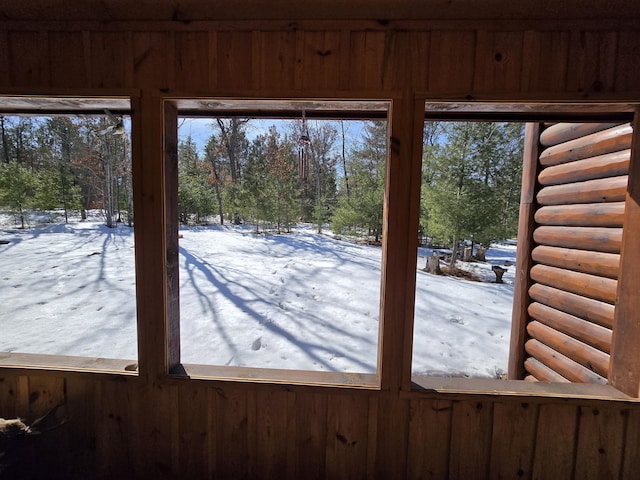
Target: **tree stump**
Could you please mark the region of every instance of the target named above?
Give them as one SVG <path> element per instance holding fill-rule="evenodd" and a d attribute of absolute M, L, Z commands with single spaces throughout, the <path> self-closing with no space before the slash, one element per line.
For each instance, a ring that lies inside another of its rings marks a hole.
<path fill-rule="evenodd" d="M 465 247 L 464 249 L 463 256 L 462 260 L 465 262 L 471 262 L 473 259 L 472 252 L 472 248 L 470 247 Z"/>
<path fill-rule="evenodd" d="M 475 258 L 479 261 L 485 262 L 486 260 L 486 248 L 484 247 L 478 247 L 476 251 L 476 253 Z"/>
<path fill-rule="evenodd" d="M 496 276 L 496 280 L 495 283 L 503 283 L 502 277 L 507 270 L 506 268 L 503 268 L 499 266 L 494 265 L 493 267 L 492 265 L 492 270 Z"/>
<path fill-rule="evenodd" d="M 430 273 L 439 275 L 443 274 L 440 268 L 440 258 L 437 253 L 433 252 L 431 256 L 427 258 L 427 262 L 424 269 L 428 273 Z"/>

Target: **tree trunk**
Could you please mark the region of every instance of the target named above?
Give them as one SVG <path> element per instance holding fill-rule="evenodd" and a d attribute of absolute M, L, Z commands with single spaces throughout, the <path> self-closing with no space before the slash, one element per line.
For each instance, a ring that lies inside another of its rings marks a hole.
<path fill-rule="evenodd" d="M 485 262 L 486 260 L 486 248 L 484 247 L 478 247 L 477 251 L 476 252 L 475 258 L 479 261 Z"/>
<path fill-rule="evenodd" d="M 473 260 L 472 251 L 472 247 L 465 247 L 463 253 L 463 261 L 466 262 L 470 262 Z"/>
<path fill-rule="evenodd" d="M 440 268 L 440 260 L 439 255 L 434 252 L 431 256 L 427 258 L 427 262 L 424 269 L 428 273 L 430 273 L 439 275 L 443 274 Z"/>

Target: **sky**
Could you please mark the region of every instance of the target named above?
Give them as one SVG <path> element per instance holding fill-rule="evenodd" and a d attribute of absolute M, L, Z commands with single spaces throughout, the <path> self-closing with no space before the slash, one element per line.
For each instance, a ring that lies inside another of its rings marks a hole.
<path fill-rule="evenodd" d="M 378 339 L 381 248 L 335 239 L 328 233 L 317 235 L 310 224 L 300 224 L 292 234 L 255 234 L 246 226 L 183 227 L 179 246 L 181 338 L 182 362 L 187 363 L 369 373 L 376 370 Z M 19 230 L 12 216 L 0 214 L 0 352 L 40 353 L 136 360 L 134 234 L 125 224 L 109 230 L 97 214 L 86 221 L 75 219 L 69 223 L 37 224 L 39 219 L 31 218 L 31 229 Z M 487 252 L 488 263 L 462 264 L 485 280 L 475 283 L 458 278 L 434 276 L 421 271 L 431 250 L 420 248 L 416 268 L 416 300 L 412 373 L 445 376 L 499 377 L 507 368 L 514 267 L 509 265 L 502 284 L 492 283 L 491 264 L 515 264 L 515 245 L 493 245 Z"/>

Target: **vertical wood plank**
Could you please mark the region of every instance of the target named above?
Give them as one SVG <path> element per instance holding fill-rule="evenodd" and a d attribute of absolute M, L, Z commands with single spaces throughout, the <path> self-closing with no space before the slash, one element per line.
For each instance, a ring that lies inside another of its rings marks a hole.
<path fill-rule="evenodd" d="M 366 478 L 367 468 L 366 460 L 368 431 L 368 397 L 345 394 L 333 395 L 328 398 L 326 477 L 334 479 L 341 479 Z"/>
<path fill-rule="evenodd" d="M 260 52 L 259 63 L 261 84 L 259 85 L 263 89 L 272 91 L 279 90 L 290 90 L 294 88 L 295 78 L 296 56 L 296 39 L 297 33 L 293 31 L 284 31 L 270 32 L 264 31 L 260 33 Z"/>
<path fill-rule="evenodd" d="M 571 35 L 567 86 L 567 90 L 583 93 L 585 95 L 600 94 L 614 91 L 615 83 L 617 43 L 617 32 L 603 32 L 573 31 Z"/>
<path fill-rule="evenodd" d="M 288 431 L 287 426 L 289 417 L 287 408 L 288 398 L 294 395 L 283 391 L 261 391 L 256 393 L 256 454 L 254 459 L 256 470 L 251 477 L 278 480 L 286 478 L 287 468 L 287 435 Z"/>
<path fill-rule="evenodd" d="M 531 468 L 535 446 L 535 441 L 538 416 L 538 406 L 534 404 L 524 403 L 495 403 L 494 408 L 494 417 L 491 453 L 490 478 L 511 478 L 528 479 L 532 478 Z"/>
<path fill-rule="evenodd" d="M 482 92 L 515 92 L 520 90 L 522 64 L 523 32 L 495 31 L 478 31 L 477 36 L 475 63 L 474 90 Z"/>
<path fill-rule="evenodd" d="M 65 378 L 66 384 L 67 411 L 69 415 L 69 423 L 65 426 L 68 436 L 67 452 L 61 453 L 59 458 L 66 464 L 72 463 L 73 470 L 79 472 L 77 478 L 88 477 L 96 472 L 96 412 L 95 405 L 97 400 L 96 395 L 96 389 L 100 382 L 95 379 L 87 379 L 74 376 Z M 75 458 L 74 462 L 66 462 L 65 455 L 70 451 L 74 452 Z"/>
<path fill-rule="evenodd" d="M 208 389 L 200 386 L 182 385 L 178 392 L 178 411 L 173 414 L 179 416 L 179 441 L 177 447 L 179 451 L 178 471 L 183 478 L 209 478 L 208 454 L 209 442 L 209 435 L 213 434 L 208 422 L 208 410 L 209 406 Z"/>
<path fill-rule="evenodd" d="M 173 51 L 171 39 L 171 34 L 164 32 L 135 32 L 133 35 L 133 67 L 134 83 L 136 87 L 148 87 L 164 89 L 169 88 L 173 86 L 170 81 L 170 71 L 173 71 Z"/>
<path fill-rule="evenodd" d="M 570 405 L 558 405 L 548 404 L 540 406 L 536 439 L 536 446 L 533 465 L 533 478 L 573 478 L 576 447 L 576 434 L 578 426 L 578 408 Z"/>
<path fill-rule="evenodd" d="M 17 416 L 16 407 L 18 391 L 18 386 L 17 377 L 13 376 L 4 376 L 0 378 L 0 418 L 12 418 Z"/>
<path fill-rule="evenodd" d="M 84 87 L 88 86 L 88 78 L 86 73 L 84 37 L 81 31 L 65 32 L 59 32 L 53 31 L 49 33 L 49 55 L 48 59 L 52 86 L 69 88 L 74 87 Z"/>
<path fill-rule="evenodd" d="M 640 270 L 638 266 L 640 262 L 640 196 L 640 109 L 636 109 L 633 125 L 634 133 L 632 143 L 625 211 L 617 294 L 614 318 L 614 323 L 609 372 L 609 383 L 625 393 L 636 398 L 640 396 L 640 319 L 638 315 L 640 308 Z"/>
<path fill-rule="evenodd" d="M 508 370 L 509 379 L 514 380 L 524 379 L 525 374 L 524 363 L 526 356 L 524 345 L 526 336 L 526 326 L 529 320 L 527 311 L 530 301 L 528 292 L 531 283 L 529 272 L 532 266 L 531 252 L 534 246 L 533 233 L 535 226 L 534 216 L 537 205 L 535 200 L 539 165 L 538 159 L 540 151 L 539 139 L 540 133 L 540 125 L 536 123 L 528 123 L 525 128 L 525 139 L 523 165 L 521 194 L 518 229 L 518 249 L 516 257 L 516 271 L 514 285 L 511 331 Z"/>
<path fill-rule="evenodd" d="M 242 31 L 218 31 L 217 36 L 218 77 L 217 82 L 218 88 L 224 90 L 248 90 L 252 88 L 253 74 L 253 37 L 252 32 Z"/>
<path fill-rule="evenodd" d="M 640 71 L 637 67 L 640 62 L 640 37 L 637 30 L 621 31 L 618 34 L 618 44 L 616 64 L 615 83 L 615 90 L 618 92 L 637 92 L 640 81 Z"/>
<path fill-rule="evenodd" d="M 527 31 L 524 35 L 523 51 L 522 92 L 561 92 L 565 90 L 567 77 L 569 33 L 562 31 Z"/>
<path fill-rule="evenodd" d="M 325 478 L 325 459 L 327 444 L 327 396 L 323 394 L 314 394 L 298 393 L 294 396 L 288 396 L 288 404 L 291 419 L 290 426 L 292 433 L 289 446 L 287 478 L 294 480 L 301 478 L 312 480 Z"/>
<path fill-rule="evenodd" d="M 93 31 L 90 35 L 91 61 L 91 86 L 100 88 L 104 87 L 119 88 L 131 87 L 133 64 L 131 36 L 126 32 L 97 32 Z"/>
<path fill-rule="evenodd" d="M 467 479 L 471 478 L 478 479 L 489 478 L 489 464 L 490 460 L 493 417 L 493 404 L 488 402 L 482 402 L 463 401 L 453 403 L 451 435 L 451 446 L 449 464 L 449 479 Z"/>
<path fill-rule="evenodd" d="M 167 312 L 167 366 L 170 371 L 180 364 L 180 324 L 179 255 L 178 232 L 179 228 L 178 197 L 178 113 L 177 108 L 172 102 L 164 102 L 164 183 L 166 238 Z"/>
<path fill-rule="evenodd" d="M 45 376 L 39 376 L 31 375 L 28 380 L 29 382 L 29 409 L 27 418 L 32 421 L 46 413 L 58 405 L 64 404 L 66 400 L 65 395 L 65 382 L 64 378 Z"/>
<path fill-rule="evenodd" d="M 7 30 L 0 29 L 0 86 L 10 86 L 11 82 L 10 75 L 10 67 L 9 44 L 9 38 Z"/>
<path fill-rule="evenodd" d="M 302 39 L 303 43 L 302 54 L 300 59 L 302 71 L 302 88 L 311 90 L 318 89 L 338 89 L 340 85 L 340 74 L 343 58 L 348 57 L 348 52 L 343 52 L 343 45 L 341 45 L 341 32 L 337 31 L 305 31 Z"/>
<path fill-rule="evenodd" d="M 353 31 L 350 36 L 350 62 L 349 76 L 350 82 L 349 87 L 354 90 L 363 90 L 372 89 L 381 90 L 383 86 L 383 81 L 386 49 L 385 46 L 386 32 L 362 31 Z"/>
<path fill-rule="evenodd" d="M 382 394 L 377 397 L 378 407 L 378 418 L 377 439 L 371 439 L 372 443 L 377 441 L 376 451 L 378 455 L 376 463 L 376 472 L 383 478 L 406 478 L 409 419 L 409 402 L 392 394 Z M 393 416 L 388 414 L 394 412 Z"/>
<path fill-rule="evenodd" d="M 191 89 L 195 91 L 203 91 L 207 89 L 210 83 L 209 46 L 209 36 L 208 32 L 197 31 L 175 32 L 175 84 L 177 88 Z"/>
<path fill-rule="evenodd" d="M 581 410 L 578 442 L 577 447 L 575 479 L 596 480 L 608 478 L 620 478 L 624 441 L 624 431 L 627 411 L 613 405 L 609 406 L 588 408 L 583 406 Z"/>
<path fill-rule="evenodd" d="M 48 71 L 48 44 L 43 41 L 43 36 L 42 32 L 34 31 L 9 31 L 9 72 L 12 85 L 18 87 L 39 87 L 48 86 L 47 69 Z M 48 38 L 45 34 L 44 39 Z"/>
<path fill-rule="evenodd" d="M 231 389 L 217 392 L 216 403 L 217 409 L 216 426 L 215 465 L 214 472 L 217 478 L 248 478 L 248 464 L 249 460 L 247 398 L 246 393 Z"/>
<path fill-rule="evenodd" d="M 436 479 L 448 478 L 451 437 L 452 402 L 444 400 L 412 400 L 411 405 L 407 467 L 407 479 Z"/>
<path fill-rule="evenodd" d="M 429 72 L 428 91 L 443 93 L 448 92 L 467 92 L 472 90 L 473 83 L 475 56 L 475 32 L 469 31 L 432 31 L 430 39 Z"/>
<path fill-rule="evenodd" d="M 393 60 L 393 77 L 392 84 L 394 89 L 398 89 L 408 84 L 413 91 L 422 91 L 428 89 L 428 81 L 430 36 L 429 32 L 418 31 L 396 32 L 395 49 Z"/>
<path fill-rule="evenodd" d="M 208 31 L 208 74 L 209 82 L 208 87 L 213 90 L 217 89 L 218 81 L 218 57 L 217 36 L 217 32 L 213 31 Z"/>
<path fill-rule="evenodd" d="M 640 409 L 632 408 L 626 413 L 626 426 L 623 447 L 623 457 L 622 470 L 620 478 L 625 479 L 630 479 L 635 477 L 640 469 L 640 455 L 637 454 L 640 449 Z"/>

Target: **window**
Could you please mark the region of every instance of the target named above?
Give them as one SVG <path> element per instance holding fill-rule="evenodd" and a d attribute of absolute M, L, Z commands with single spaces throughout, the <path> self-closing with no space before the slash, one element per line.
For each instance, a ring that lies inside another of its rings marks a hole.
<path fill-rule="evenodd" d="M 75 98 L 1 97 L 0 102 L 0 253 L 3 267 L 0 283 L 0 323 L 3 333 L 0 339 L 3 365 L 25 363 L 56 368 L 88 368 L 98 370 L 133 370 L 137 355 L 133 215 L 129 100 L 125 98 Z"/>
<path fill-rule="evenodd" d="M 177 227 L 180 306 L 180 361 L 192 377 L 198 371 L 207 376 L 248 376 L 271 380 L 307 381 L 375 385 L 378 356 L 381 252 L 384 188 L 387 153 L 387 105 L 383 102 L 240 101 L 200 102 L 193 100 L 177 100 L 177 217 L 171 220 Z"/>

